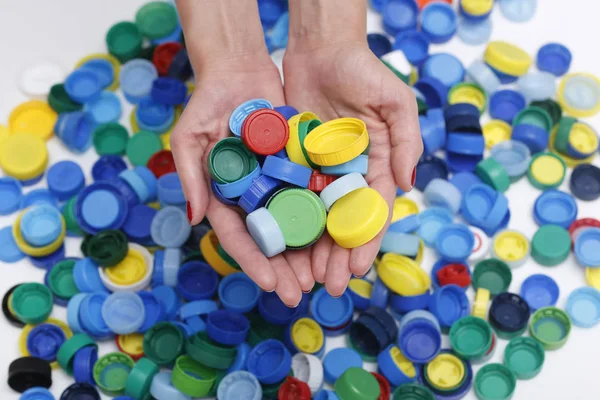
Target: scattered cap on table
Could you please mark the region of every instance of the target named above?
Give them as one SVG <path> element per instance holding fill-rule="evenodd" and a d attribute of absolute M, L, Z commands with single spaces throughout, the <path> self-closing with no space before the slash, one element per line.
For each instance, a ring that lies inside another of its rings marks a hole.
<path fill-rule="evenodd" d="M 119 77 L 120 84 L 125 98 L 131 103 L 136 104 L 151 93 L 152 84 L 158 76 L 157 68 L 149 61 L 141 59 L 134 59 L 123 64 L 120 70 Z"/>
<path fill-rule="evenodd" d="M 594 165 L 588 164 L 583 164 L 574 168 L 571 174 L 569 185 L 572 194 L 580 200 L 589 201 L 593 201 L 600 197 L 600 169 Z"/>
<path fill-rule="evenodd" d="M 417 26 L 417 19 L 419 11 L 418 7 L 415 1 L 411 0 L 393 0 L 385 3 L 381 11 L 382 15 L 384 28 L 388 34 L 395 35 L 400 32 L 410 29 L 415 29 Z"/>
<path fill-rule="evenodd" d="M 20 229 L 24 240 L 28 243 L 33 246 L 41 247 L 49 245 L 59 239 L 63 230 L 64 224 L 61 212 L 54 207 L 42 204 L 28 209 L 23 213 L 20 222 Z"/>
<path fill-rule="evenodd" d="M 362 368 L 363 364 L 361 357 L 356 351 L 349 348 L 337 348 L 328 352 L 323 359 L 323 364 L 325 381 L 333 385 L 338 380 L 347 369 L 353 367 Z"/>
<path fill-rule="evenodd" d="M 496 330 L 499 336 L 503 333 L 520 333 L 525 330 L 530 314 L 530 308 L 526 301 L 518 295 L 511 293 L 501 293 L 492 300 L 489 315 L 489 321 Z"/>
<path fill-rule="evenodd" d="M 111 229 L 119 229 L 125 221 L 128 210 L 128 206 L 117 187 L 110 183 L 104 181 L 93 183 L 81 191 L 77 197 L 75 205 L 75 216 L 78 223 L 81 228 L 88 233 L 95 234 L 102 230 Z M 101 209 L 102 213 L 97 212 Z"/>
<path fill-rule="evenodd" d="M 488 42 L 484 55 L 485 62 L 495 69 L 507 75 L 520 76 L 525 74 L 531 65 L 532 60 L 528 53 L 517 46 L 506 42 L 498 41 Z"/>
<path fill-rule="evenodd" d="M 578 235 L 573 248 L 577 261 L 581 266 L 594 268 L 600 266 L 600 253 L 597 246 L 600 240 L 600 228 L 587 228 Z"/>
<path fill-rule="evenodd" d="M 489 290 L 484 288 L 477 288 L 476 292 L 471 313 L 472 316 L 484 319 L 486 319 L 491 295 Z"/>
<path fill-rule="evenodd" d="M 561 81 L 557 93 L 558 101 L 565 112 L 577 118 L 593 116 L 600 111 L 600 80 L 594 75 L 585 73 L 567 74 Z M 580 93 L 585 90 L 586 96 L 581 96 Z"/>
<path fill-rule="evenodd" d="M 449 4 L 442 2 L 433 2 L 425 6 L 421 11 L 419 18 L 422 30 L 430 41 L 437 44 L 444 43 L 450 40 L 457 30 L 457 16 L 454 10 Z"/>
<path fill-rule="evenodd" d="M 512 273 L 509 266 L 502 261 L 493 258 L 478 262 L 473 272 L 473 285 L 476 289 L 480 288 L 484 288 L 489 290 L 492 296 L 505 292 L 506 292 L 512 280 Z"/>
<path fill-rule="evenodd" d="M 126 154 L 131 163 L 136 166 L 146 165 L 152 156 L 163 148 L 162 142 L 157 134 L 147 131 L 140 131 L 128 139 L 126 150 Z"/>
<path fill-rule="evenodd" d="M 404 54 L 407 61 L 414 65 L 419 65 L 429 56 L 429 41 L 425 34 L 421 31 L 417 31 L 416 29 L 410 29 L 403 32 L 398 33 L 393 46 L 394 50 L 402 52 Z M 398 69 L 397 63 L 392 63 L 393 60 L 389 59 L 384 55 L 383 60 L 388 62 Z M 398 70 L 406 73 L 407 77 L 411 74 L 411 69 L 407 68 L 406 70 Z"/>
<path fill-rule="evenodd" d="M 47 181 L 50 192 L 56 196 L 61 201 L 67 200 L 76 195 L 85 185 L 85 179 L 81 167 L 76 163 L 72 161 L 61 161 L 52 165 L 49 169 L 47 175 Z"/>
<path fill-rule="evenodd" d="M 144 335 L 143 347 L 145 356 L 159 365 L 170 365 L 180 355 L 184 347 L 185 339 L 181 329 L 169 322 L 160 322 L 148 330 Z"/>
<path fill-rule="evenodd" d="M 12 177 L 2 177 L 0 180 L 0 215 L 8 215 L 16 211 L 20 208 L 21 200 L 23 196 L 22 191 L 22 186 L 20 182 L 16 179 Z"/>
<path fill-rule="evenodd" d="M 421 76 L 431 76 L 436 78 L 448 87 L 451 87 L 458 83 L 463 81 L 465 73 L 464 65 L 453 55 L 448 53 L 438 53 L 431 56 L 420 66 Z"/>
<path fill-rule="evenodd" d="M 478 398 L 487 399 L 491 398 L 509 400 L 512 396 L 516 387 L 516 378 L 512 371 L 507 367 L 501 364 L 488 364 L 479 370 L 475 377 L 474 386 Z"/>
<path fill-rule="evenodd" d="M 32 387 L 34 388 L 27 389 L 21 396 L 19 400 L 55 400 L 55 398 L 49 390 L 45 388 L 39 387 Z"/>
<path fill-rule="evenodd" d="M 169 206 L 158 211 L 158 212 L 152 221 L 151 230 L 151 235 L 154 242 L 164 247 L 181 247 L 188 238 L 191 232 L 191 228 L 185 214 L 180 208 Z"/>
<path fill-rule="evenodd" d="M 534 204 L 534 218 L 538 225 L 553 224 L 558 225 L 566 229 L 575 221 L 577 215 L 578 209 L 576 202 L 572 195 L 568 193 L 556 190 L 549 190 L 542 193 L 536 200 Z"/>
<path fill-rule="evenodd" d="M 461 357 L 467 359 L 477 359 L 486 354 L 492 344 L 492 339 L 493 333 L 488 323 L 481 318 L 471 316 L 467 316 L 454 323 L 450 330 L 450 340 L 453 350 Z"/>
<path fill-rule="evenodd" d="M 528 337 L 518 337 L 511 340 L 505 349 L 504 356 L 504 364 L 516 375 L 517 379 L 531 379 L 538 375 L 541 370 L 545 360 L 545 351 L 542 345 L 535 339 Z"/>
<path fill-rule="evenodd" d="M 499 143 L 507 141 L 511 138 L 512 129 L 510 125 L 504 121 L 497 119 L 493 119 L 487 123 L 482 127 L 486 145 L 487 150 L 492 148 Z"/>
<path fill-rule="evenodd" d="M 124 160 L 120 157 L 115 155 L 103 155 L 98 158 L 95 162 L 92 167 L 92 176 L 94 181 L 109 180 L 118 177 L 119 173 L 127 169 L 127 165 Z"/>
<path fill-rule="evenodd" d="M 586 328 L 590 328 L 596 325 L 600 322 L 600 293 L 596 288 L 584 287 L 574 290 L 568 297 L 566 306 L 566 310 L 574 324 L 580 327 Z"/>
<path fill-rule="evenodd" d="M 512 125 L 513 120 L 518 113 L 526 107 L 526 100 L 520 92 L 508 89 L 504 89 L 495 92 L 491 95 L 489 104 L 490 114 L 492 118 L 501 120 Z"/>
<path fill-rule="evenodd" d="M 442 227 L 452 224 L 453 218 L 451 214 L 446 209 L 438 207 L 431 207 L 419 213 L 419 220 L 420 226 L 418 227 L 417 234 L 422 238 L 426 245 L 431 247 L 435 246 L 437 237 Z"/>
<path fill-rule="evenodd" d="M 562 347 L 566 342 L 571 331 L 572 323 L 568 314 L 564 311 L 554 307 L 545 307 L 536 311 L 533 315 L 530 321 L 529 330 L 531 336 L 542 344 L 545 350 L 556 350 Z"/>
<path fill-rule="evenodd" d="M 291 368 L 291 356 L 288 350 L 282 342 L 274 339 L 268 339 L 259 343 L 253 348 L 248 356 L 247 365 L 248 371 L 254 374 L 259 381 L 264 384 L 271 384 L 279 382 L 288 374 Z"/>
<path fill-rule="evenodd" d="M 8 226 L 0 230 L 0 261 L 8 263 L 13 263 L 18 261 L 24 258 L 25 254 L 21 251 L 16 242 L 12 232 L 12 227 Z"/>
<path fill-rule="evenodd" d="M 393 391 L 392 395 L 392 399 L 395 400 L 411 399 L 418 400 L 435 400 L 436 398 L 429 388 L 423 385 L 416 383 L 412 383 L 399 386 Z"/>
<path fill-rule="evenodd" d="M 461 261 L 466 260 L 471 253 L 474 245 L 474 235 L 465 224 L 449 224 L 440 228 L 435 240 L 435 247 L 440 257 L 449 261 Z"/>
<path fill-rule="evenodd" d="M 228 309 L 244 313 L 253 309 L 257 304 L 260 293 L 259 287 L 243 272 L 239 272 L 227 276 L 220 281 L 218 290 L 219 296 L 222 306 Z"/>
<path fill-rule="evenodd" d="M 531 184 L 538 189 L 545 190 L 558 187 L 562 182 L 566 174 L 566 166 L 562 158 L 553 153 L 547 152 L 549 153 L 539 153 L 533 156 L 528 171 L 528 177 Z"/>
<path fill-rule="evenodd" d="M 16 317 L 22 322 L 32 324 L 38 324 L 44 321 L 50 314 L 53 304 L 53 300 L 52 293 L 47 286 L 37 283 L 28 283 L 20 285 L 13 291 L 10 306 Z"/>
<path fill-rule="evenodd" d="M 48 152 L 45 141 L 32 134 L 9 135 L 2 143 L 0 150 L 0 166 L 7 175 L 23 181 L 31 180 L 38 177 L 43 174 L 48 162 Z"/>
<path fill-rule="evenodd" d="M 378 270 L 379 279 L 391 290 L 396 293 L 405 296 L 413 296 L 425 293 L 431 285 L 431 279 L 413 259 L 391 253 L 387 253 L 382 258 L 379 265 Z"/>
<path fill-rule="evenodd" d="M 8 385 L 14 390 L 21 393 L 31 388 L 36 387 L 48 388 L 52 385 L 51 370 L 50 364 L 48 361 L 34 357 L 23 357 L 15 359 L 11 362 L 8 368 Z"/>
<path fill-rule="evenodd" d="M 492 249 L 494 257 L 497 258 L 506 263 L 512 268 L 522 267 L 529 257 L 530 251 L 529 239 L 521 232 L 513 230 L 505 230 L 500 232 L 494 237 Z"/>
<path fill-rule="evenodd" d="M 125 153 L 127 144 L 129 140 L 129 135 L 126 128 L 116 122 L 108 122 L 103 124 L 98 125 L 94 131 L 93 143 L 97 153 L 100 155 L 121 155 Z"/>
<path fill-rule="evenodd" d="M 335 391 L 341 399 L 353 398 L 361 400 L 380 398 L 380 387 L 378 381 L 370 372 L 358 367 L 349 367 L 335 382 Z"/>
<path fill-rule="evenodd" d="M 542 46 L 538 51 L 536 60 L 537 66 L 539 70 L 549 72 L 556 76 L 562 76 L 568 71 L 571 63 L 572 57 L 571 53 L 567 47 L 558 43 L 549 43 Z"/>
<path fill-rule="evenodd" d="M 102 317 L 109 328 L 115 333 L 124 335 L 136 332 L 140 328 L 144 321 L 145 315 L 145 309 L 141 297 L 135 293 L 129 292 L 117 292 L 109 295 L 102 305 Z"/>
<path fill-rule="evenodd" d="M 122 64 L 133 59 L 138 56 L 142 48 L 143 38 L 136 25 L 132 22 L 125 21 L 114 24 L 107 33 L 105 39 L 109 53 L 117 58 Z M 124 88 L 123 84 L 124 80 L 120 76 L 121 87 Z"/>
<path fill-rule="evenodd" d="M 534 260 L 540 264 L 546 266 L 556 266 L 565 260 L 570 252 L 571 244 L 571 240 L 568 232 L 559 225 L 542 225 L 534 235 L 531 244 L 531 255 Z"/>
<path fill-rule="evenodd" d="M 250 400 L 260 400 L 262 397 L 262 389 L 260 384 L 256 378 L 252 373 L 244 371 L 236 371 L 228 374 L 222 379 L 218 386 L 217 393 L 217 398 L 225 400 L 234 400 L 238 399 L 242 396 L 246 396 Z"/>

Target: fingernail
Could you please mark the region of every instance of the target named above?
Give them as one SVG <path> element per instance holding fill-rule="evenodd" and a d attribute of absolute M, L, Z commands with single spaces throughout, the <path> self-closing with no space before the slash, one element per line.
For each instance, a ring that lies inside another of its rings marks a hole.
<path fill-rule="evenodd" d="M 186 205 L 187 217 L 190 225 L 192 224 L 193 214 L 193 213 L 190 202 L 188 201 L 187 200 Z"/>
<path fill-rule="evenodd" d="M 411 179 L 411 191 L 416 181 L 416 174 L 417 170 L 416 169 L 416 165 L 413 169 Z"/>
<path fill-rule="evenodd" d="M 355 277 L 359 279 L 363 278 L 366 274 L 362 274 L 364 275 L 355 275 Z"/>

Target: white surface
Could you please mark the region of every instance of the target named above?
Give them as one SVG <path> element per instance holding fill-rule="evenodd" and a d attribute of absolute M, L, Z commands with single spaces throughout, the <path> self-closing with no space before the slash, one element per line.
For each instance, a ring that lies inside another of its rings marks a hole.
<path fill-rule="evenodd" d="M 80 58 L 89 53 L 106 51 L 103 36 L 115 21 L 133 20 L 135 12 L 143 1 L 137 0 L 119 1 L 115 0 L 93 1 L 58 0 L 51 1 L 29 0 L 0 0 L 0 46 L 3 56 L 0 65 L 0 122 L 5 124 L 11 109 L 27 98 L 18 89 L 18 78 L 23 68 L 41 60 L 51 60 L 58 63 L 68 72 Z M 570 48 L 574 56 L 571 70 L 599 74 L 600 56 L 597 50 L 597 17 L 600 5 L 588 0 L 546 0 L 539 2 L 538 13 L 528 24 L 514 24 L 504 19 L 498 9 L 494 10 L 492 40 L 501 39 L 519 44 L 533 56 L 540 46 L 551 41 L 561 42 Z M 598 360 L 600 360 L 599 329 L 586 330 L 574 327 L 570 339 L 561 350 L 547 353 L 543 371 L 533 381 L 519 381 L 514 399 L 579 400 L 600 398 L 600 390 L 596 381 Z M 523 267 L 514 271 L 511 291 L 518 292 L 523 279 L 533 273 L 545 273 L 553 277 L 560 285 L 561 293 L 558 305 L 564 307 L 568 294 L 574 289 L 585 285 L 584 272 L 576 263 L 572 254 L 564 264 L 554 268 L 544 268 L 531 260 Z M 537 228 L 531 214 L 533 202 L 540 193 L 524 179 L 511 186 L 507 194 L 512 212 L 510 228 L 520 230 L 531 238 Z M 0 349 L 0 400 L 12 400 L 20 397 L 5 384 L 9 362 L 19 356 L 17 345 L 20 331 L 1 320 L 2 342 Z M 29 281 L 42 282 L 44 272 L 25 261 L 15 264 L 1 264 L 2 278 L 0 284 L 1 294 L 14 284 Z M 90 166 L 97 157 L 93 149 L 83 156 L 75 156 L 65 150 L 55 138 L 49 142 L 52 163 L 65 159 L 74 159 L 81 164 L 90 183 Z M 482 54 L 485 46 L 469 47 L 455 38 L 449 44 L 432 47 L 432 52 L 447 51 L 457 55 L 466 66 Z M 52 391 L 58 399 L 62 391 L 73 381 L 60 370 L 54 370 Z M 579 217 L 599 217 L 598 202 L 587 203 L 579 202 Z M 80 256 L 79 240 L 69 238 L 67 242 L 67 256 Z M 369 31 L 381 31 L 380 16 L 370 12 L 368 19 Z M 424 269 L 429 270 L 435 260 L 433 252 L 428 250 L 423 263 Z M 66 308 L 55 306 L 52 316 L 66 321 Z M 101 355 L 117 349 L 113 342 L 106 342 L 99 347 Z M 493 359 L 496 363 L 501 361 L 506 341 L 500 340 L 498 350 Z M 125 103 L 121 122 L 129 127 L 128 118 L 131 107 Z M 0 227 L 14 222 L 15 215 L 0 218 Z M 328 348 L 342 346 L 343 339 L 328 341 Z M 419 192 L 407 195 L 422 204 L 422 196 Z M 600 128 L 600 117 L 586 120 L 596 127 Z M 568 191 L 568 176 L 561 188 Z M 472 391 L 465 399 L 476 399 Z M 471 299 L 474 292 L 470 289 L 468 293 Z M 44 181 L 35 187 L 46 185 Z"/>

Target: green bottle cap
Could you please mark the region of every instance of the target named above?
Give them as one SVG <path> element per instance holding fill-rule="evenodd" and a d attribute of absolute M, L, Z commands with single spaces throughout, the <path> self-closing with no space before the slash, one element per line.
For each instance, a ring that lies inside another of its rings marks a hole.
<path fill-rule="evenodd" d="M 537 107 L 545 110 L 550 116 L 554 125 L 558 124 L 562 117 L 562 108 L 559 103 L 551 99 L 548 99 L 540 101 L 534 101 L 529 105 Z"/>
<path fill-rule="evenodd" d="M 226 252 L 225 251 L 219 243 L 217 247 L 217 252 L 222 259 L 230 266 L 238 270 L 242 270 L 239 264 Z"/>
<path fill-rule="evenodd" d="M 325 206 L 319 196 L 307 189 L 300 189 L 293 188 L 281 190 L 268 201 L 267 208 L 272 215 L 281 229 L 287 246 L 293 248 L 302 248 L 310 245 L 320 238 L 325 229 L 327 215 Z"/>
<path fill-rule="evenodd" d="M 225 346 L 217 343 L 211 340 L 206 332 L 202 331 L 195 334 L 188 338 L 185 348 L 189 356 L 196 361 L 201 363 L 207 367 L 221 370 L 229 368 L 234 361 L 237 354 L 237 350 L 236 347 Z"/>
<path fill-rule="evenodd" d="M 311 131 L 323 123 L 320 120 L 314 119 L 304 122 L 300 122 L 298 126 L 298 134 L 299 140 L 303 154 L 307 162 L 311 168 L 315 169 L 319 169 L 319 167 L 311 161 L 306 150 L 304 145 L 304 141 L 306 137 Z"/>
<path fill-rule="evenodd" d="M 241 139 L 234 137 L 228 137 L 217 142 L 209 154 L 208 161 L 208 165 L 209 173 L 216 182 L 221 184 L 234 182 L 249 174 L 257 167 L 257 157 L 246 148 Z"/>
<path fill-rule="evenodd" d="M 566 342 L 570 333 L 572 325 L 570 318 L 566 312 L 555 307 L 546 307 L 540 309 L 534 313 L 531 319 L 529 329 L 530 335 L 535 339 L 541 343 L 545 350 L 556 350 L 562 347 Z"/>
<path fill-rule="evenodd" d="M 132 358 L 124 353 L 114 352 L 105 355 L 96 361 L 93 370 L 93 377 L 98 387 L 105 395 L 112 397 L 116 397 L 124 394 L 127 380 L 130 373 L 134 366 L 134 362 Z"/>
<path fill-rule="evenodd" d="M 172 364 L 183 351 L 185 339 L 181 330 L 176 326 L 168 322 L 161 322 L 150 328 L 144 335 L 143 344 L 144 355 L 157 364 L 162 366 Z"/>
<path fill-rule="evenodd" d="M 531 255 L 535 261 L 544 266 L 555 266 L 560 264 L 568 257 L 571 247 L 571 238 L 567 230 L 557 225 L 542 225 L 534 235 L 531 242 Z"/>
<path fill-rule="evenodd" d="M 474 385 L 477 398 L 481 400 L 509 400 L 512 396 L 516 387 L 516 378 L 512 372 L 505 366 L 501 364 L 488 364 L 481 368 L 476 375 Z"/>
<path fill-rule="evenodd" d="M 39 283 L 26 283 L 20 285 L 13 291 L 11 299 L 11 308 L 17 318 L 24 323 L 29 324 L 38 324 L 45 321 L 51 313 L 53 305 L 53 297 L 52 293 L 48 287 Z"/>
<path fill-rule="evenodd" d="M 216 375 L 215 371 L 199 363 L 188 356 L 179 356 L 176 361 L 171 378 L 173 386 L 186 395 L 193 397 L 206 397 L 214 385 L 216 379 Z"/>
<path fill-rule="evenodd" d="M 69 234 L 79 236 L 83 236 L 84 234 L 83 230 L 80 227 L 75 217 L 75 203 L 78 196 L 74 196 L 66 202 L 62 209 L 62 214 L 66 224 L 66 228 Z"/>
<path fill-rule="evenodd" d="M 60 83 L 52 86 L 48 95 L 48 103 L 53 110 L 60 114 L 61 113 L 78 111 L 82 109 L 83 105 L 75 102 L 71 99 L 64 88 L 64 84 Z"/>
<path fill-rule="evenodd" d="M 84 237 L 80 246 L 80 249 L 81 251 L 85 257 L 89 257 L 88 246 L 90 241 L 93 237 L 93 235 L 86 234 Z"/>
<path fill-rule="evenodd" d="M 285 328 L 284 326 L 271 324 L 267 322 L 257 313 L 251 313 L 246 316 L 250 320 L 251 327 L 247 339 L 248 344 L 253 347 L 254 346 L 263 340 L 272 339 L 283 341 Z"/>
<path fill-rule="evenodd" d="M 92 346 L 97 348 L 97 344 L 86 334 L 75 334 L 61 345 L 57 353 L 57 361 L 60 366 L 68 375 L 72 375 L 73 363 L 73 358 L 78 351 L 83 347 Z"/>
<path fill-rule="evenodd" d="M 219 385 L 223 379 L 228 373 L 227 370 L 215 370 L 216 378 L 215 376 L 215 381 L 211 389 L 207 395 L 206 396 L 206 397 L 215 398 L 217 394 L 217 390 Z"/>
<path fill-rule="evenodd" d="M 136 58 L 144 59 L 149 61 L 152 62 L 153 58 L 154 52 L 157 46 L 153 45 L 149 45 L 151 46 L 143 47 L 138 57 Z"/>
<path fill-rule="evenodd" d="M 505 263 L 497 259 L 487 259 L 477 263 L 473 272 L 472 281 L 473 286 L 475 289 L 482 288 L 489 290 L 491 295 L 493 296 L 507 291 L 512 280 L 512 273 L 510 267 Z"/>
<path fill-rule="evenodd" d="M 125 21 L 117 23 L 110 28 L 105 39 L 109 53 L 117 58 L 122 64 L 136 57 L 141 53 L 143 38 L 135 23 Z"/>
<path fill-rule="evenodd" d="M 449 334 L 452 349 L 463 359 L 472 360 L 476 360 L 486 355 L 493 342 L 492 338 L 493 334 L 491 327 L 486 321 L 478 317 L 470 316 L 466 316 L 454 323 L 451 328 Z"/>
<path fill-rule="evenodd" d="M 518 113 L 515 117 L 513 121 L 513 126 L 516 126 L 520 124 L 524 124 L 533 125 L 541 128 L 549 132 L 552 128 L 553 124 L 550 116 L 547 111 L 541 108 L 533 106 L 529 106 Z"/>
<path fill-rule="evenodd" d="M 136 14 L 135 21 L 138 28 L 141 33 L 142 34 L 150 39 L 160 39 L 172 33 L 177 27 L 177 14 L 174 7 L 170 3 L 159 1 L 154 1 L 146 4 L 139 9 Z"/>
<path fill-rule="evenodd" d="M 149 393 L 153 378 L 159 371 L 159 367 L 153 362 L 147 358 L 140 358 L 131 370 L 125 384 L 125 394 L 132 397 L 137 400 L 144 400 L 150 398 Z"/>
<path fill-rule="evenodd" d="M 351 367 L 346 370 L 335 382 L 334 386 L 336 393 L 341 400 L 375 400 L 379 398 L 380 394 L 380 387 L 376 378 L 369 372 L 361 368 L 355 367 Z"/>
<path fill-rule="evenodd" d="M 558 126 L 554 140 L 554 147 L 556 151 L 563 154 L 567 154 L 568 149 L 569 139 L 570 133 L 573 126 L 577 121 L 577 119 L 570 117 L 563 117 L 560 121 Z"/>
<path fill-rule="evenodd" d="M 435 396 L 428 388 L 422 385 L 415 383 L 409 383 L 397 387 L 394 391 L 392 395 L 392 400 L 435 400 Z"/>
<path fill-rule="evenodd" d="M 479 162 L 476 167 L 475 172 L 482 180 L 484 182 L 499 192 L 503 193 L 509 188 L 511 181 L 504 167 L 493 158 L 489 157 Z"/>
<path fill-rule="evenodd" d="M 96 127 L 93 134 L 93 141 L 94 147 L 99 155 L 124 155 L 129 139 L 129 135 L 126 128 L 118 123 L 112 122 L 103 124 Z"/>
<path fill-rule="evenodd" d="M 54 267 L 49 271 L 48 280 L 48 284 L 53 294 L 62 299 L 67 300 L 80 292 L 75 284 L 73 276 L 73 271 L 76 261 L 75 259 L 65 259 L 54 265 Z"/>
<path fill-rule="evenodd" d="M 127 157 L 134 166 L 146 166 L 147 163 L 151 156 L 162 149 L 162 142 L 158 134 L 147 131 L 140 131 L 131 137 L 127 143 L 126 150 Z"/>
<path fill-rule="evenodd" d="M 538 375 L 542 368 L 545 358 L 545 351 L 540 342 L 530 337 L 518 337 L 511 340 L 505 349 L 504 358 L 504 364 L 520 379 L 524 380 L 531 379 Z"/>
<path fill-rule="evenodd" d="M 420 116 L 424 116 L 426 115 L 429 108 L 427 104 L 422 99 L 418 98 L 417 99 L 418 113 Z"/>
<path fill-rule="evenodd" d="M 117 265 L 126 257 L 128 250 L 128 243 L 126 235 L 122 231 L 116 230 L 104 230 L 92 237 L 87 244 L 87 251 L 91 259 L 98 265 L 107 267 Z"/>
<path fill-rule="evenodd" d="M 286 377 L 287 378 L 279 382 L 272 384 L 261 384 L 262 391 L 263 393 L 263 400 L 278 400 L 278 393 L 281 386 L 285 381 L 288 378 Z M 290 370 L 289 376 L 294 377 L 293 370 Z"/>

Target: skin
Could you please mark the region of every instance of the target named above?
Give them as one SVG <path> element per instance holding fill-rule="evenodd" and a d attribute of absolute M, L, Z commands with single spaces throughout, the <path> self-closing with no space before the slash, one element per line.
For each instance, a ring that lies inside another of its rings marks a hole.
<path fill-rule="evenodd" d="M 289 0 L 290 23 L 289 40 L 284 61 L 284 89 L 278 71 L 271 61 L 265 45 L 256 0 L 176 0 L 196 81 L 196 89 L 172 135 L 171 146 L 191 214 L 190 224 L 198 224 L 206 215 L 225 250 L 263 290 L 276 292 L 287 306 L 298 306 L 302 292 L 309 292 L 316 282 L 325 283 L 328 292 L 336 298 L 343 293 L 352 274 L 362 276 L 368 271 L 379 249 L 384 231 L 367 244 L 355 249 L 344 249 L 337 245 L 327 233 L 312 247 L 297 251 L 288 251 L 267 260 L 247 232 L 243 213 L 219 202 L 208 187 L 207 158 L 209 151 L 220 139 L 230 136 L 228 121 L 232 110 L 241 103 L 252 98 L 265 98 L 275 105 L 289 104 L 301 111 L 313 111 L 324 121 L 342 117 L 353 117 L 365 120 L 370 137 L 369 174 L 365 177 L 370 186 L 380 192 L 391 208 L 395 197 L 396 185 L 408 192 L 414 183 L 414 170 L 423 149 L 418 123 L 415 95 L 369 50 L 366 40 L 366 0 Z"/>

